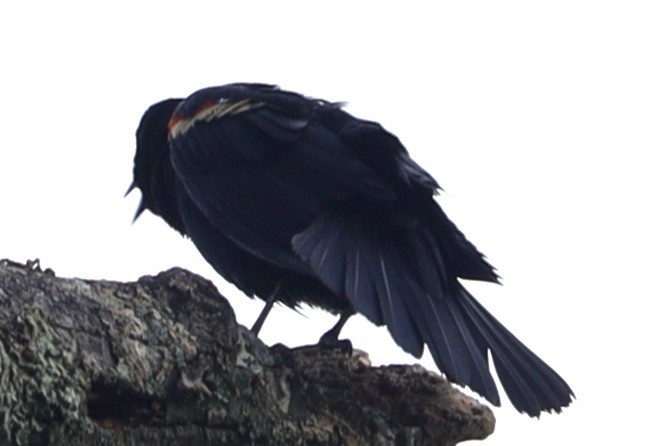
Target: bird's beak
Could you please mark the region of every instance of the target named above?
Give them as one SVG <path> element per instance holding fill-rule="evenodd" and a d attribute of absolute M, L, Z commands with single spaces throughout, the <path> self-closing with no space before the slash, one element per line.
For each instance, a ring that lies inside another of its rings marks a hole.
<path fill-rule="evenodd" d="M 145 204 L 143 198 L 142 198 L 139 204 L 135 214 L 133 218 L 132 223 L 136 223 L 135 222 L 143 212 L 146 209 Z"/>
<path fill-rule="evenodd" d="M 145 203 L 143 197 L 142 198 L 139 204 L 132 221 L 134 223 L 139 217 L 146 208 Z M 125 194 L 124 197 L 127 197 L 137 186 L 136 182 L 133 180 Z"/>
<path fill-rule="evenodd" d="M 134 180 L 133 180 L 130 185 L 126 192 L 125 191 L 124 197 L 127 197 L 137 186 L 137 185 Z"/>

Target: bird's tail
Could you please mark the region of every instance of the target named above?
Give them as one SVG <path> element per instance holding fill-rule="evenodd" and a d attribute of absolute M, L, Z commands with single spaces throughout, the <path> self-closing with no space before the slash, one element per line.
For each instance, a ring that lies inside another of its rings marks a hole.
<path fill-rule="evenodd" d="M 422 303 L 411 307 L 414 318 L 425 322 L 417 325 L 438 367 L 454 382 L 468 386 L 494 404 L 500 405 L 499 395 L 492 379 L 488 362 L 488 351 L 490 352 L 501 383 L 513 406 L 519 411 L 538 417 L 542 411 L 554 411 L 559 412 L 571 402 L 573 393 L 567 383 L 550 367 L 521 342 L 479 303 L 461 284 L 457 283 L 453 295 L 438 300 L 425 296 L 421 298 Z"/>
<path fill-rule="evenodd" d="M 437 238 L 427 228 L 416 228 L 411 231 L 380 231 L 372 220 L 335 214 L 321 216 L 305 231 L 293 238 L 293 249 L 336 296 L 346 296 L 356 310 L 378 325 L 386 325 L 393 339 L 406 351 L 418 357 L 422 355 L 424 345 L 428 346 L 437 366 L 451 381 L 469 387 L 497 406 L 501 402 L 491 372 L 488 357 L 490 351 L 501 382 L 513 405 L 521 412 L 537 417 L 541 411 L 559 411 L 571 401 L 572 391 L 562 378 L 523 344 L 477 302 L 456 277 L 465 270 L 470 274 L 461 276 L 483 280 L 497 280 L 493 270 L 459 231 L 450 231 L 449 238 Z"/>

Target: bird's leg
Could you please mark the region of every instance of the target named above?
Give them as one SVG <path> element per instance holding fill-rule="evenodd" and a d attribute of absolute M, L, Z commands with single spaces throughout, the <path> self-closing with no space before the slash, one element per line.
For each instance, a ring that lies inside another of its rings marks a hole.
<path fill-rule="evenodd" d="M 257 336 L 269 313 L 272 307 L 278 296 L 280 285 L 281 284 L 277 283 L 270 296 L 266 301 L 265 305 L 251 329 L 252 332 Z"/>
<path fill-rule="evenodd" d="M 292 349 L 293 352 L 307 352 L 311 351 L 320 352 L 324 349 L 331 349 L 344 352 L 351 357 L 353 350 L 352 343 L 348 340 L 339 340 L 338 338 L 342 329 L 346 322 L 355 312 L 352 308 L 348 308 L 341 313 L 339 319 L 333 327 L 324 334 L 316 345 L 311 345 L 299 347 Z"/>
<path fill-rule="evenodd" d="M 323 335 L 321 337 L 319 341 L 319 345 L 336 345 L 340 342 L 338 339 L 341 332 L 345 324 L 348 320 L 356 312 L 350 307 L 345 310 L 341 314 L 339 319 L 334 326 Z"/>

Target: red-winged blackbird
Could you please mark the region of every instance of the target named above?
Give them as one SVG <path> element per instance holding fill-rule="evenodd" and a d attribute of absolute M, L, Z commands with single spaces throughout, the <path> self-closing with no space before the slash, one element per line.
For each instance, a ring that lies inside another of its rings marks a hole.
<path fill-rule="evenodd" d="M 184 99 L 169 99 L 149 107 L 138 127 L 133 185 L 143 192 L 137 216 L 146 208 L 164 219 L 170 226 L 191 239 L 208 262 L 226 279 L 250 296 L 257 296 L 268 302 L 267 312 L 275 300 L 292 307 L 304 302 L 343 315 L 338 324 L 324 336 L 335 340 L 349 315 L 358 311 L 377 325 L 386 325 L 397 345 L 419 358 L 426 344 L 439 369 L 453 382 L 469 387 L 497 406 L 500 399 L 487 362 L 490 350 L 502 385 L 516 409 L 536 417 L 543 411 L 560 410 L 570 404 L 573 394 L 567 383 L 487 312 L 461 284 L 459 279 L 498 281 L 493 268 L 447 217 L 433 198 L 439 187 L 435 179 L 411 159 L 399 139 L 374 122 L 357 119 L 343 110 L 339 104 L 313 99 L 265 84 L 234 84 L 203 89 Z M 257 332 L 266 314 L 265 310 L 253 330 Z"/>

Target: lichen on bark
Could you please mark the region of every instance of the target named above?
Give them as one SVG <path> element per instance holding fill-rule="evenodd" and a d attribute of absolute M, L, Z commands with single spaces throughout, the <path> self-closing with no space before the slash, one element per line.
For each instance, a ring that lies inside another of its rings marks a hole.
<path fill-rule="evenodd" d="M 131 283 L 60 278 L 32 263 L 26 265 L 0 260 L 0 418 L 3 423 L 0 444 L 125 445 L 158 444 L 359 445 L 451 445 L 463 440 L 484 438 L 494 430 L 494 418 L 490 409 L 455 389 L 441 377 L 416 366 L 371 367 L 364 353 L 315 346 L 293 349 L 278 345 L 269 348 L 236 322 L 232 308 L 211 283 L 178 267 Z"/>

